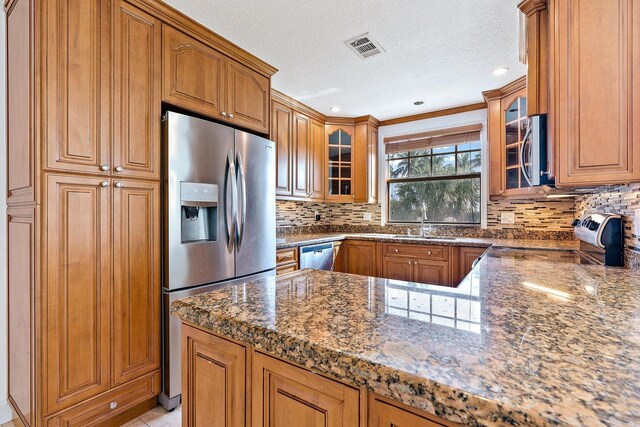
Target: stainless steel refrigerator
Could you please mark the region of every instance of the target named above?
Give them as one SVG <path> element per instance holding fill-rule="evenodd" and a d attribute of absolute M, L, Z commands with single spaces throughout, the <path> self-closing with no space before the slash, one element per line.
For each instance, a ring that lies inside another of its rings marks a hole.
<path fill-rule="evenodd" d="M 164 182 L 163 281 L 163 392 L 160 396 L 161 403 L 168 409 L 174 409 L 180 403 L 181 383 L 181 361 L 180 320 L 169 316 L 170 305 L 175 300 L 221 287 L 233 285 L 264 276 L 275 275 L 276 253 L 275 216 L 275 145 L 272 141 L 216 123 L 173 112 L 167 112 L 163 122 L 163 178 Z"/>

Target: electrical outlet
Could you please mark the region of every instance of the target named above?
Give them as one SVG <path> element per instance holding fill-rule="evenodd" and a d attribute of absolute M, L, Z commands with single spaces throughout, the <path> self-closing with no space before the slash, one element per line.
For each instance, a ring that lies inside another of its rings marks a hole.
<path fill-rule="evenodd" d="M 364 213 L 363 218 L 366 221 L 371 221 L 372 219 L 372 214 L 370 213 Z"/>
<path fill-rule="evenodd" d="M 501 223 L 504 224 L 514 224 L 515 222 L 515 213 L 513 212 L 505 212 L 501 213 Z"/>
<path fill-rule="evenodd" d="M 317 211 L 316 210 L 314 214 L 315 216 L 315 221 L 319 221 L 321 220 L 321 216 L 319 212 Z"/>
<path fill-rule="evenodd" d="M 636 209 L 635 211 L 634 218 L 633 223 L 634 221 L 634 230 L 633 235 L 634 233 L 636 237 L 640 236 L 640 209 Z"/>

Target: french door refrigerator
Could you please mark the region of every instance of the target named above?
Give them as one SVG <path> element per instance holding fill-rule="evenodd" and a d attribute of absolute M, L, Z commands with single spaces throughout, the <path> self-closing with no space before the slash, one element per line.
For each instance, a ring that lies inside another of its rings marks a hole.
<path fill-rule="evenodd" d="M 275 215 L 275 145 L 272 141 L 213 122 L 169 111 L 163 119 L 163 187 L 164 209 L 163 248 L 163 390 L 159 401 L 168 409 L 174 409 L 180 403 L 181 383 L 181 361 L 180 320 L 169 315 L 170 305 L 175 300 L 225 286 L 231 286 L 261 277 L 275 275 L 276 253 Z"/>

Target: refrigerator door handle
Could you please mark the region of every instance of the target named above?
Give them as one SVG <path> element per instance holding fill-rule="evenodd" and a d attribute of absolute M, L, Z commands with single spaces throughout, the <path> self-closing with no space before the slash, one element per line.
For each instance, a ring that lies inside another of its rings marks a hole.
<path fill-rule="evenodd" d="M 226 166 L 225 193 L 224 199 L 225 201 L 224 211 L 225 221 L 225 228 L 227 232 L 227 239 L 228 249 L 232 251 L 235 239 L 235 234 L 237 227 L 237 202 L 238 196 L 237 191 L 236 168 L 233 157 L 233 148 L 228 152 Z M 231 187 L 231 220 L 229 217 L 228 207 L 226 204 L 229 198 L 229 187 Z"/>
<path fill-rule="evenodd" d="M 237 226 L 237 233 L 238 237 L 237 244 L 238 250 L 242 244 L 244 233 L 246 220 L 247 206 L 247 202 L 246 179 L 244 168 L 244 161 L 240 152 L 238 152 L 236 158 L 237 167 L 238 175 L 238 179 L 241 190 L 241 198 L 242 205 L 240 211 L 240 215 L 239 222 Z"/>

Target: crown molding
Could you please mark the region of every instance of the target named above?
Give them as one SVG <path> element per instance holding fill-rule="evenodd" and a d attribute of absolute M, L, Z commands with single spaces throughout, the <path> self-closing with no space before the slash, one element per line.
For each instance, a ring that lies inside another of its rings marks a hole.
<path fill-rule="evenodd" d="M 386 126 L 410 122 L 427 119 L 445 116 L 484 109 L 487 107 L 485 101 L 480 103 L 472 104 L 439 110 L 407 116 L 400 117 L 381 121 L 379 126 Z"/>
<path fill-rule="evenodd" d="M 501 88 L 495 89 L 490 90 L 482 92 L 484 98 L 487 103 L 490 101 L 502 98 L 518 91 L 526 87 L 526 75 L 525 75 L 512 82 L 509 83 Z"/>

